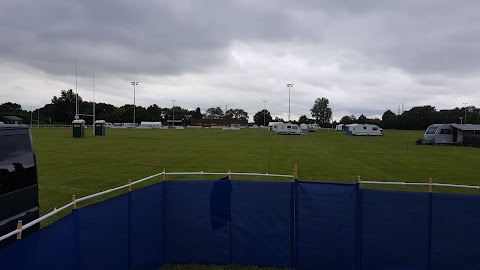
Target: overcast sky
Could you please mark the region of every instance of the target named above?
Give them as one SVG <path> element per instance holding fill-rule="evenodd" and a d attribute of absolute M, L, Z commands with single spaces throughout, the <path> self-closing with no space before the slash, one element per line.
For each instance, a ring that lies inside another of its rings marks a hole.
<path fill-rule="evenodd" d="M 480 0 L 409 0 L 395 1 L 375 0 L 325 1 L 239 0 L 230 1 L 176 0 L 153 1 L 143 0 L 40 0 L 1 0 L 0 5 L 0 103 L 9 101 L 18 103 L 28 110 L 48 103 L 64 89 L 75 89 L 75 59 L 77 60 L 78 94 L 85 100 L 93 101 L 93 65 L 95 69 L 95 101 L 120 106 L 133 103 L 133 88 L 130 81 L 139 81 L 136 93 L 136 104 L 145 107 L 154 104 L 163 107 L 171 107 L 173 98 L 176 105 L 192 109 L 199 107 L 204 111 L 210 107 L 243 108 L 252 116 L 265 106 L 273 115 L 288 118 L 289 95 L 286 83 L 294 83 L 291 93 L 291 120 L 304 114 L 310 117 L 310 110 L 317 97 L 328 97 L 335 120 L 350 114 L 380 117 L 387 109 L 397 113 L 398 106 L 403 104 L 406 110 L 414 106 L 432 105 L 438 109 L 462 107 L 464 102 L 479 107 L 480 61 Z"/>

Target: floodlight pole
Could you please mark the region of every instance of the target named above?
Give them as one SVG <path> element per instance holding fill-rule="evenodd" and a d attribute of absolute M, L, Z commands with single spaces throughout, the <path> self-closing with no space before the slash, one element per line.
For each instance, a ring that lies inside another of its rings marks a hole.
<path fill-rule="evenodd" d="M 467 119 L 466 115 L 467 109 L 467 104 L 469 103 L 464 103 L 463 102 L 465 111 L 464 118 L 464 124 L 467 124 Z"/>
<path fill-rule="evenodd" d="M 78 118 L 78 85 L 77 68 L 77 61 L 75 58 L 75 72 L 76 86 L 75 84 L 76 92 L 76 103 L 75 120 L 79 119 Z"/>
<path fill-rule="evenodd" d="M 264 124 L 263 122 L 264 126 L 263 124 L 264 128 L 266 125 L 266 118 L 265 120 L 266 114 L 266 104 L 267 100 L 263 100 L 264 104 L 264 111 L 263 109 L 264 117 L 264 122 L 263 120 Z"/>
<path fill-rule="evenodd" d="M 289 123 L 290 121 L 290 97 L 291 87 L 293 87 L 293 84 L 289 84 L 291 83 L 287 84 L 287 86 L 289 89 L 289 107 L 288 118 Z"/>
<path fill-rule="evenodd" d="M 92 75 L 93 91 L 93 117 L 92 126 L 94 127 L 93 130 L 94 136 L 95 134 L 95 114 L 96 116 L 95 107 L 95 70 L 93 65 Z"/>
<path fill-rule="evenodd" d="M 173 113 L 172 120 L 172 125 L 174 128 L 175 124 L 174 126 L 175 120 L 175 116 L 174 118 L 175 114 L 174 115 L 175 100 L 173 99 L 171 100 L 173 105 L 172 108 L 172 115 Z"/>
<path fill-rule="evenodd" d="M 136 125 L 135 112 L 136 103 L 135 102 L 135 95 L 136 85 L 138 85 L 138 82 L 132 81 L 131 84 L 133 85 L 134 91 L 134 100 L 133 115 L 133 119 L 134 129 L 136 129 Z"/>

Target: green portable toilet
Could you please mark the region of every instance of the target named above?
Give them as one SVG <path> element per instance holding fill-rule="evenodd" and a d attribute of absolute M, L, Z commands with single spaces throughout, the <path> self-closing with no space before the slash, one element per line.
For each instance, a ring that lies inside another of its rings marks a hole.
<path fill-rule="evenodd" d="M 94 132 L 95 136 L 105 136 L 105 128 L 106 124 L 105 120 L 96 120 L 94 126 L 95 131 Z"/>
<path fill-rule="evenodd" d="M 85 121 L 81 119 L 77 120 L 74 120 L 72 123 L 72 129 L 73 137 L 76 138 L 84 138 L 85 136 Z"/>

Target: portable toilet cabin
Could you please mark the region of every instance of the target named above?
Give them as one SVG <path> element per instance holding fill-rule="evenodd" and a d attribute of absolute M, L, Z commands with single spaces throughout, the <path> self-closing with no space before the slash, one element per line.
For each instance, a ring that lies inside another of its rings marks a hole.
<path fill-rule="evenodd" d="M 94 124 L 94 135 L 97 136 L 105 136 L 106 123 L 105 120 L 96 120 Z"/>
<path fill-rule="evenodd" d="M 74 120 L 72 123 L 72 129 L 73 137 L 76 138 L 84 138 L 85 136 L 85 121 L 81 119 L 77 119 L 79 120 Z"/>

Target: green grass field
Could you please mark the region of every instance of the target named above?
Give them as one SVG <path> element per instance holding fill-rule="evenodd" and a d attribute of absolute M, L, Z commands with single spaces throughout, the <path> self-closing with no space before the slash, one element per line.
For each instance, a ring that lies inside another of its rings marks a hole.
<path fill-rule="evenodd" d="M 40 203 L 43 214 L 70 202 L 72 193 L 79 197 L 84 196 L 128 183 L 128 179 L 135 180 L 160 172 L 165 168 L 167 172 L 199 171 L 212 172 L 249 172 L 285 174 L 293 174 L 294 164 L 298 164 L 299 179 L 305 180 L 335 182 L 355 182 L 358 176 L 363 180 L 420 182 L 427 182 L 430 176 L 435 182 L 477 185 L 479 182 L 478 165 L 480 149 L 469 147 L 439 146 L 418 146 L 413 142 L 422 136 L 422 131 L 387 131 L 384 137 L 359 137 L 347 136 L 339 132 L 326 131 L 310 133 L 306 136 L 293 136 L 279 135 L 259 129 L 234 131 L 206 129 L 196 130 L 143 130 L 109 129 L 106 137 L 93 137 L 91 128 L 86 130 L 87 135 L 85 139 L 72 138 L 70 129 L 32 128 L 32 134 L 37 157 L 40 193 Z M 215 175 L 202 177 L 215 180 Z M 175 178 L 193 178 L 188 176 Z"/>
<path fill-rule="evenodd" d="M 423 131 L 386 131 L 384 137 L 359 137 L 347 136 L 340 132 L 326 131 L 310 133 L 306 136 L 284 136 L 257 129 L 234 131 L 207 129 L 163 130 L 143 130 L 107 129 L 107 137 L 93 137 L 91 128 L 86 130 L 87 135 L 85 139 L 71 138 L 71 129 L 33 128 L 32 133 L 37 159 L 39 178 L 40 207 L 42 215 L 71 201 L 71 197 L 74 193 L 77 198 L 122 185 L 135 180 L 160 172 L 165 168 L 167 172 L 203 171 L 208 172 L 250 172 L 284 174 L 293 174 L 294 164 L 298 164 L 299 179 L 317 181 L 354 183 L 358 176 L 363 180 L 419 182 L 428 182 L 428 178 L 432 177 L 434 182 L 479 185 L 478 163 L 480 155 L 480 149 L 469 147 L 439 146 L 416 146 L 414 141 L 423 136 Z M 373 188 L 395 188 L 403 190 L 427 191 L 424 187 L 367 186 Z M 204 266 L 192 266 L 188 268 L 170 266 L 166 269 L 244 269 L 232 267 L 202 268 Z M 433 191 L 449 192 L 480 193 L 475 190 L 437 188 Z M 176 177 L 171 176 L 167 179 L 192 179 L 193 177 Z M 44 222 L 44 226 L 61 217 L 61 215 Z M 219 178 L 214 176 L 203 176 L 204 180 Z"/>

